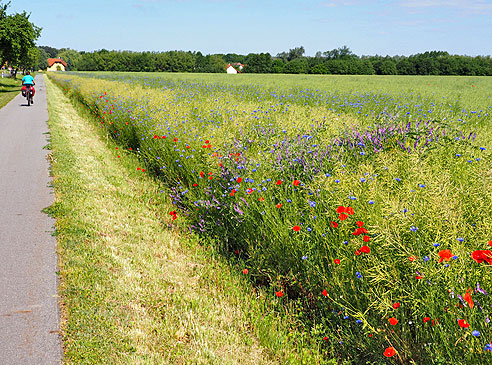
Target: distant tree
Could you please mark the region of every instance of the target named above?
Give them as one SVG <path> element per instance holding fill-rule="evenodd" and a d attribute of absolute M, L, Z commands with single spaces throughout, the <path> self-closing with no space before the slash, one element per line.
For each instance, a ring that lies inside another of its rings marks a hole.
<path fill-rule="evenodd" d="M 285 73 L 296 74 L 300 74 L 307 73 L 308 71 L 308 64 L 306 59 L 304 58 L 296 58 L 292 60 L 285 64 L 283 71 Z"/>
<path fill-rule="evenodd" d="M 227 64 L 223 58 L 219 55 L 208 55 L 206 56 L 208 63 L 208 71 L 206 72 L 215 73 L 224 73 L 226 69 L 227 65 Z"/>
<path fill-rule="evenodd" d="M 37 47 L 39 54 L 38 62 L 35 68 L 39 70 L 46 70 L 49 66 L 47 59 L 49 58 L 49 56 L 43 48 L 39 47 Z"/>
<path fill-rule="evenodd" d="M 287 52 L 283 52 L 279 53 L 276 57 L 281 59 L 285 62 L 286 62 L 299 58 L 303 57 L 305 50 L 303 46 L 299 46 L 301 47 L 296 47 L 292 49 L 291 49 Z"/>
<path fill-rule="evenodd" d="M 415 65 L 410 59 L 406 58 L 403 58 L 399 60 L 399 61 L 396 65 L 397 71 L 399 75 L 416 75 L 416 69 Z"/>
<path fill-rule="evenodd" d="M 310 73 L 313 74 L 329 74 L 330 72 L 330 71 L 327 65 L 327 62 L 323 62 L 325 63 L 320 63 L 314 66 L 310 69 Z"/>
<path fill-rule="evenodd" d="M 25 12 L 7 15 L 7 10 L 9 3 L 4 5 L 0 3 L 0 65 L 4 65 L 6 61 L 11 67 L 18 68 L 23 63 L 27 63 L 31 66 L 34 60 L 35 50 L 35 41 L 40 37 L 41 29 L 29 21 L 29 15 Z"/>
<path fill-rule="evenodd" d="M 272 62 L 271 68 L 271 72 L 274 73 L 282 73 L 284 72 L 284 68 L 285 62 L 280 59 L 274 59 Z"/>
<path fill-rule="evenodd" d="M 261 53 L 259 54 L 249 53 L 245 60 L 245 66 L 243 71 L 246 73 L 270 73 L 272 65 L 272 56 L 268 53 Z"/>
<path fill-rule="evenodd" d="M 61 50 L 53 47 L 47 46 L 38 46 L 39 49 L 42 49 L 47 53 L 48 57 L 46 58 L 56 58 L 58 54 Z"/>
<path fill-rule="evenodd" d="M 63 49 L 57 54 L 56 58 L 59 58 L 63 60 L 67 63 L 67 68 L 66 68 L 68 71 L 73 70 L 77 70 L 77 64 L 79 61 L 81 57 L 80 53 L 78 51 L 70 49 Z"/>

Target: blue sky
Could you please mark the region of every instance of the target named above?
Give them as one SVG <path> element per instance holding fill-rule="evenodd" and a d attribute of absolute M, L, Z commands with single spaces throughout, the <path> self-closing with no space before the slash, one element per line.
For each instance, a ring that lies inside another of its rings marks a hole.
<path fill-rule="evenodd" d="M 103 49 L 113 50 L 156 51 L 181 50 L 200 51 L 204 54 L 221 53 L 235 53 L 242 54 L 268 52 L 273 55 L 300 46 L 304 47 L 307 55 L 313 56 L 317 51 L 326 51 L 346 45 L 357 55 L 408 55 L 433 50 L 447 51 L 451 54 L 492 55 L 492 0 L 387 0 L 373 1 L 351 0 L 286 0 L 282 1 L 266 0 L 75 0 L 13 0 L 8 13 L 24 11 L 31 13 L 31 21 L 44 29 L 37 44 L 88 51 Z"/>

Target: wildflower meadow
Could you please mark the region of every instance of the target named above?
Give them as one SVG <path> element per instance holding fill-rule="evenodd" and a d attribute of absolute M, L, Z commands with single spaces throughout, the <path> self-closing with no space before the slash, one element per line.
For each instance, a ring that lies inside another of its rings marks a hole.
<path fill-rule="evenodd" d="M 243 276 L 270 292 L 279 312 L 287 311 L 299 318 L 298 326 L 331 358 L 355 362 L 426 363 L 492 363 L 492 280 L 492 87 L 490 78 L 379 78 L 366 77 L 353 84 L 349 78 L 275 76 L 270 78 L 251 75 L 238 81 L 165 74 L 86 73 L 49 74 L 62 90 L 88 111 L 106 133 L 116 141 L 115 158 L 136 154 L 142 163 L 138 170 L 159 179 L 176 207 L 168 214 L 171 222 L 218 249 Z"/>

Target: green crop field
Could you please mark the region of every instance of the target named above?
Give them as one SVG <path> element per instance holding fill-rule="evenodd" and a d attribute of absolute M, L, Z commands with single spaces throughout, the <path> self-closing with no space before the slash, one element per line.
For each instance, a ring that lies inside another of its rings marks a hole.
<path fill-rule="evenodd" d="M 296 325 L 326 357 L 357 363 L 391 361 L 398 363 L 490 363 L 492 346 L 491 315 L 492 207 L 492 77 L 453 77 L 234 75 L 96 73 L 53 73 L 48 76 L 72 99 L 87 110 L 98 125 L 118 146 L 112 154 L 119 157 L 123 150 L 140 160 L 139 170 L 157 179 L 163 187 L 157 194 L 171 195 L 174 206 L 168 213 L 174 224 L 221 253 L 236 271 L 267 292 L 278 313 L 287 313 L 299 319 Z"/>

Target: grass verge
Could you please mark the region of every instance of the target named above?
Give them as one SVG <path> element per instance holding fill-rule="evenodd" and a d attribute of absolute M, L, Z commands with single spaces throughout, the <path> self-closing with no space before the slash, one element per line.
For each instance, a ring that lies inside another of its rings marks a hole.
<path fill-rule="evenodd" d="M 0 79 L 0 108 L 4 107 L 7 104 L 19 93 L 21 88 L 19 76 L 17 79 L 13 79 L 6 77 Z"/>
<path fill-rule="evenodd" d="M 292 330 L 296 323 L 289 316 L 279 317 L 271 311 L 277 302 L 254 290 L 241 276 L 240 269 L 227 265 L 209 249 L 203 248 L 172 225 L 170 216 L 162 213 L 174 210 L 165 195 L 161 194 L 158 184 L 140 170 L 138 160 L 118 149 L 106 139 L 96 125 L 81 117 L 61 91 L 46 79 L 49 98 L 52 162 L 56 199 L 49 211 L 57 220 L 56 229 L 59 248 L 60 288 L 65 363 L 255 363 L 322 363 L 316 344 L 303 343 L 306 337 Z"/>

